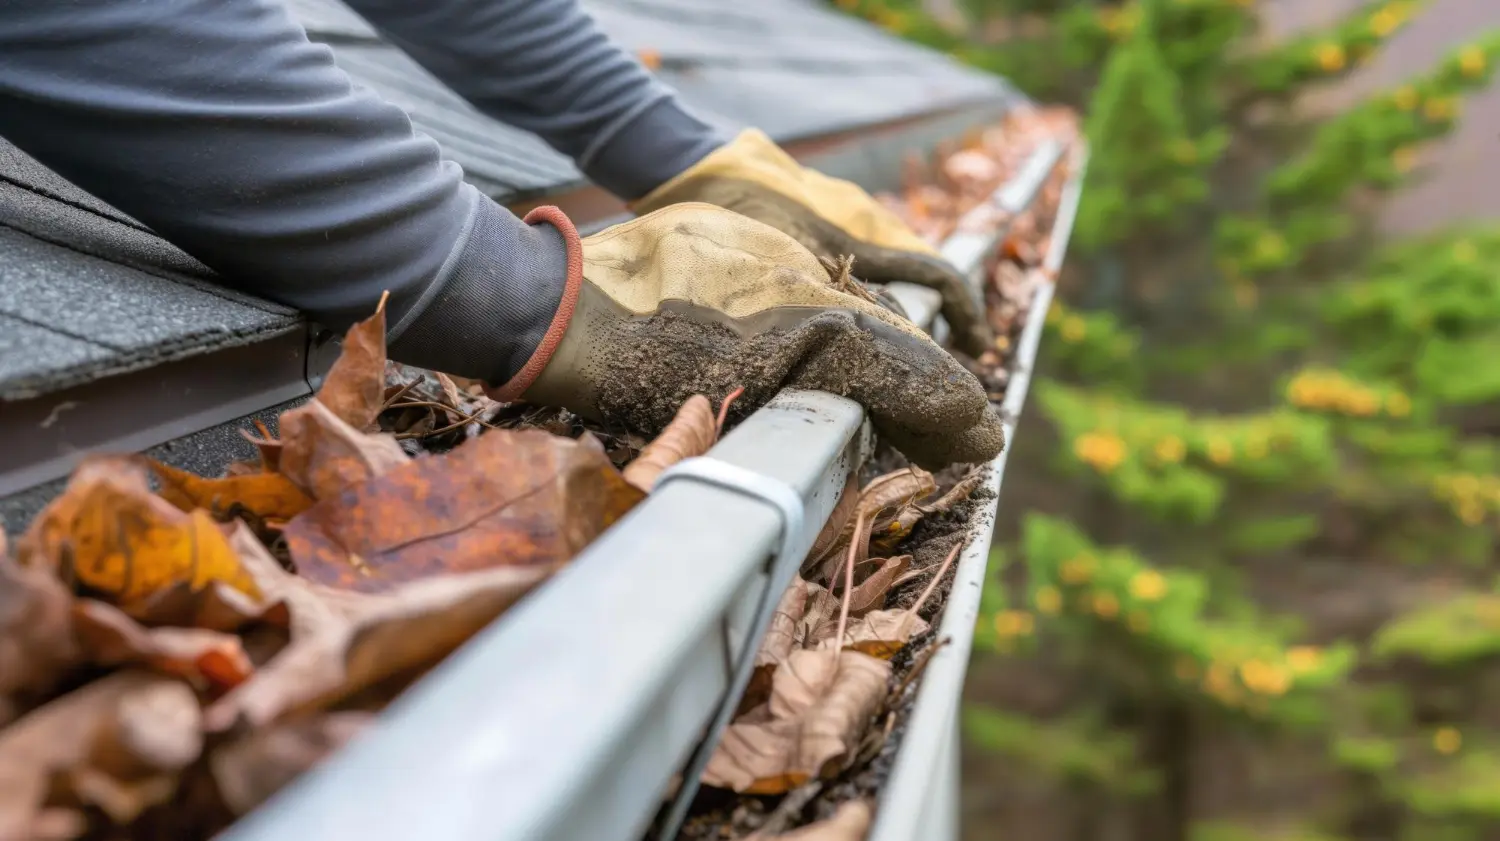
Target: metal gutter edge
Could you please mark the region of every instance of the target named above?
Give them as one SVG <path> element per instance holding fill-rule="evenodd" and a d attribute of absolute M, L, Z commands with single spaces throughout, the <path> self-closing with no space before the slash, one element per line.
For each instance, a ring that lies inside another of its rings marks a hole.
<path fill-rule="evenodd" d="M 986 487 L 994 496 L 985 513 L 976 517 L 975 531 L 958 564 L 936 639 L 948 641 L 930 658 L 917 689 L 917 697 L 867 841 L 949 841 L 959 836 L 958 792 L 944 789 L 957 783 L 956 769 L 961 741 L 959 711 L 988 560 L 995 515 L 1008 456 L 1015 445 L 1016 428 L 1024 405 L 1058 271 L 1065 255 L 1081 193 L 1086 154 L 1080 142 L 1071 175 L 1060 202 L 1052 241 L 1039 271 L 1048 276 L 1038 284 L 1017 348 L 1016 363 L 1000 409 L 1009 445 L 993 463 Z"/>
<path fill-rule="evenodd" d="M 869 454 L 870 441 L 859 405 L 827 393 L 785 391 L 728 434 L 707 457 L 791 491 L 802 503 L 801 531 L 783 541 L 781 510 L 748 494 L 683 478 L 661 487 L 559 574 L 455 653 L 388 708 L 375 728 L 220 835 L 221 841 L 272 841 L 294 836 L 337 841 L 638 841 L 687 760 L 729 698 L 736 669 L 759 642 L 752 635 L 759 607 L 783 593 L 797 567 L 767 568 L 775 554 L 805 556 L 847 480 Z"/>

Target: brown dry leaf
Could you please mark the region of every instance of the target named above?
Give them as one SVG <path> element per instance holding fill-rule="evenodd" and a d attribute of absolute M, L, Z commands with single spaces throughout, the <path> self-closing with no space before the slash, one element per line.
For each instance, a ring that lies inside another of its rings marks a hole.
<path fill-rule="evenodd" d="M 850 613 L 856 617 L 883 604 L 887 593 L 894 583 L 909 567 L 913 559 L 909 554 L 883 560 L 876 571 L 855 587 L 850 597 Z"/>
<path fill-rule="evenodd" d="M 245 430 L 241 430 L 241 435 L 250 443 L 256 447 L 260 458 L 260 472 L 273 473 L 279 471 L 279 460 L 282 448 L 282 443 L 271 436 L 269 430 L 263 422 L 256 420 L 255 424 L 260 434 L 260 438 Z M 242 469 L 235 472 L 243 472 Z"/>
<path fill-rule="evenodd" d="M 717 437 L 717 419 L 709 399 L 702 395 L 694 395 L 683 403 L 672 420 L 653 441 L 647 444 L 638 457 L 625 467 L 623 474 L 626 481 L 648 494 L 660 474 L 673 465 L 685 459 L 703 455 L 713 446 Z"/>
<path fill-rule="evenodd" d="M 384 296 L 374 315 L 353 325 L 345 335 L 339 356 L 324 378 L 316 397 L 337 418 L 358 431 L 366 431 L 372 427 L 384 403 L 386 355 Z M 289 437 L 283 416 L 281 433 L 284 441 Z"/>
<path fill-rule="evenodd" d="M 817 536 L 801 566 L 804 573 L 816 570 L 822 571 L 830 559 L 839 557 L 839 546 L 849 539 L 846 530 L 851 524 L 858 506 L 860 494 L 857 471 L 851 471 L 832 512 Z M 817 580 L 825 580 L 820 575 Z"/>
<path fill-rule="evenodd" d="M 205 478 L 146 458 L 145 462 L 156 475 L 160 483 L 159 495 L 186 513 L 198 508 L 206 509 L 220 519 L 231 519 L 241 511 L 247 511 L 263 519 L 288 520 L 300 513 L 312 504 L 313 500 L 285 476 L 278 473 L 245 473 L 214 479 Z"/>
<path fill-rule="evenodd" d="M 891 672 L 890 663 L 855 652 L 795 651 L 783 661 L 774 674 L 769 704 L 728 727 L 703 775 L 704 784 L 745 794 L 782 794 L 816 777 L 836 772 L 859 745 L 866 726 L 882 702 Z"/>
<path fill-rule="evenodd" d="M 95 456 L 79 465 L 64 492 L 39 514 L 19 545 L 21 563 L 46 565 L 87 592 L 101 594 L 113 603 L 127 606 L 182 583 L 198 590 L 218 580 L 256 598 L 259 593 L 212 517 L 202 509 L 186 514 L 148 490 L 144 467 L 128 458 Z"/>
<path fill-rule="evenodd" d="M 800 649 L 805 636 L 803 621 L 806 609 L 810 585 L 799 577 L 793 579 L 776 608 L 755 659 L 754 670 L 740 703 L 741 710 L 745 711 L 765 702 L 769 697 L 772 686 L 772 676 L 777 666 L 795 650 Z"/>
<path fill-rule="evenodd" d="M 196 589 L 185 583 L 181 583 L 123 608 L 130 617 L 148 626 L 170 626 L 234 633 L 257 621 L 266 621 L 277 606 L 253 599 L 221 582 L 211 582 L 206 586 Z"/>
<path fill-rule="evenodd" d="M 888 528 L 900 510 L 933 493 L 937 489 L 934 476 L 920 468 L 913 466 L 888 473 L 871 480 L 861 491 L 852 514 L 840 533 L 838 538 L 824 553 L 816 580 L 830 580 L 841 564 L 843 554 L 855 537 L 855 531 L 862 518 L 868 521 L 871 534 L 877 535 Z M 860 546 L 856 554 L 856 563 L 862 563 L 867 556 L 868 546 Z"/>
<path fill-rule="evenodd" d="M 871 548 L 881 551 L 889 551 L 909 535 L 913 529 L 923 518 L 946 512 L 959 503 L 969 498 L 985 479 L 984 468 L 976 468 L 968 473 L 946 493 L 930 505 L 913 501 L 902 505 L 894 515 L 876 522 Z"/>
<path fill-rule="evenodd" d="M 643 493 L 628 484 L 598 448 L 536 430 L 493 430 L 444 453 L 410 461 L 335 498 L 323 500 L 287 525 L 284 534 L 300 575 L 318 583 L 367 592 L 387 590 L 399 583 L 442 574 L 470 572 L 500 565 L 552 567 L 571 558 L 643 498 Z"/>
<path fill-rule="evenodd" d="M 341 748 L 373 722 L 376 716 L 372 713 L 360 711 L 345 711 L 318 715 L 284 723 L 249 733 L 212 751 L 209 758 L 210 773 L 225 804 L 236 816 L 244 815 L 267 800 L 284 786 Z"/>
<path fill-rule="evenodd" d="M 789 832 L 776 835 L 765 841 L 864 841 L 873 823 L 873 809 L 867 800 L 851 800 L 840 803 L 833 816 L 826 821 L 819 821 Z"/>
<path fill-rule="evenodd" d="M 842 647 L 844 651 L 859 652 L 884 661 L 890 660 L 897 653 L 915 636 L 926 631 L 930 625 L 912 610 L 882 610 L 871 612 L 851 620 L 845 633 Z M 814 641 L 818 650 L 828 651 L 835 648 L 834 637 L 837 629 L 830 624 L 824 624 L 822 636 Z"/>
<path fill-rule="evenodd" d="M 98 808 L 118 823 L 128 823 L 147 807 L 168 800 L 175 789 L 175 775 L 197 759 L 203 745 L 199 704 L 189 689 L 175 680 L 142 672 L 120 672 L 91 683 L 32 712 L 0 732 L 0 839 L 68 839 L 86 829 L 85 809 Z"/>
<path fill-rule="evenodd" d="M 814 584 L 808 584 L 808 598 L 798 632 L 801 644 L 805 647 L 807 643 L 832 633 L 831 629 L 825 630 L 830 623 L 837 621 L 840 612 L 841 600 L 827 588 Z"/>
<path fill-rule="evenodd" d="M 365 433 L 346 422 L 317 398 L 303 405 L 283 413 L 280 420 L 283 447 L 278 462 L 281 473 L 318 501 L 336 498 L 349 488 L 379 476 L 410 461 L 393 436 L 382 433 Z"/>
<path fill-rule="evenodd" d="M 168 627 L 147 629 L 121 611 L 105 603 L 88 599 L 78 599 L 72 607 L 73 631 L 85 657 L 94 665 L 109 666 L 136 664 L 157 672 L 183 679 L 200 691 L 220 694 L 244 682 L 254 670 L 238 636 L 196 628 Z"/>
<path fill-rule="evenodd" d="M 47 569 L 20 566 L 0 552 L 0 727 L 52 693 L 80 660 L 80 655 L 71 632 L 70 607 L 74 597 Z"/>
<path fill-rule="evenodd" d="M 241 720 L 257 727 L 281 719 L 288 714 L 322 709 L 389 678 L 415 676 L 440 661 L 555 571 L 556 564 L 509 567 L 416 580 L 375 595 L 323 587 L 282 570 L 247 529 L 240 528 L 233 537 L 234 544 L 271 599 L 285 604 L 290 614 L 291 642 L 247 681 L 214 704 L 205 715 L 211 731 L 227 730 Z"/>

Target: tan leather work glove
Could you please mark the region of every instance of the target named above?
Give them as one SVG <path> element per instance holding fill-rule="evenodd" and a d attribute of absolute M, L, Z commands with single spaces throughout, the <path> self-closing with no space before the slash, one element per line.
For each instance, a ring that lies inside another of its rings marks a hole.
<path fill-rule="evenodd" d="M 813 254 L 782 232 L 738 214 L 699 202 L 673 205 L 580 240 L 568 224 L 570 276 L 557 318 L 530 362 L 516 378 L 494 392 L 499 400 L 517 399 L 565 407 L 585 416 L 652 433 L 666 425 L 682 402 L 697 392 L 719 399 L 736 387 L 744 387 L 743 404 L 758 407 L 784 387 L 818 389 L 849 397 L 865 406 L 879 433 L 917 464 L 933 470 L 955 462 L 972 463 L 992 459 L 1003 447 L 1002 427 L 977 379 L 910 322 L 865 298 L 852 278 L 833 279 Z"/>
<path fill-rule="evenodd" d="M 976 357 L 992 346 L 993 337 L 979 302 L 962 275 L 901 220 L 854 183 L 826 176 L 799 164 L 761 131 L 750 129 L 631 206 L 638 213 L 647 213 L 677 202 L 705 202 L 746 215 L 785 232 L 819 256 L 837 259 L 849 254 L 855 258 L 854 273 L 863 280 L 880 283 L 902 281 L 935 288 L 942 294 L 942 311 L 958 349 Z"/>

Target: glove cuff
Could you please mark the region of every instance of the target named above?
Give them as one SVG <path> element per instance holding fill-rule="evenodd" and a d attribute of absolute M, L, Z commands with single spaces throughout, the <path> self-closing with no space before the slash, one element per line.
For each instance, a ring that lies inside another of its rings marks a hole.
<path fill-rule="evenodd" d="M 510 402 L 519 399 L 541 374 L 551 359 L 571 322 L 582 286 L 583 262 L 581 239 L 573 222 L 556 206 L 543 206 L 530 211 L 523 220 L 526 224 L 549 223 L 562 234 L 566 249 L 566 277 L 559 305 L 545 334 L 524 366 L 510 380 L 491 392 L 492 398 L 504 402 Z"/>

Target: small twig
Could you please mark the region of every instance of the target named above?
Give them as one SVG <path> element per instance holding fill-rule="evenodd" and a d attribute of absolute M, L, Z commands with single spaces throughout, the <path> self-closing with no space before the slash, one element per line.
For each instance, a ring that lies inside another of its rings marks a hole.
<path fill-rule="evenodd" d="M 752 839 L 769 838 L 784 831 L 795 818 L 821 791 L 823 784 L 821 780 L 813 780 L 786 794 L 757 831 L 748 838 Z"/>
<path fill-rule="evenodd" d="M 860 512 L 856 517 L 854 535 L 846 556 L 845 569 L 845 585 L 841 601 L 840 614 L 835 637 L 837 647 L 836 651 L 842 649 L 850 611 L 853 587 L 853 573 L 862 535 L 867 535 L 871 518 L 870 512 Z"/>
<path fill-rule="evenodd" d="M 378 314 L 383 313 L 385 309 L 387 301 L 390 295 L 390 290 L 384 290 L 378 303 L 375 312 Z"/>
<path fill-rule="evenodd" d="M 498 428 L 479 419 L 484 410 L 475 414 L 464 417 L 458 421 L 444 427 L 424 432 L 417 432 L 399 433 L 394 436 L 397 440 L 416 438 L 425 438 L 443 434 L 460 429 L 469 423 L 478 423 L 492 429 Z M 416 406 L 430 403 L 430 401 L 413 402 L 409 404 L 399 404 L 399 407 Z M 442 406 L 442 404 L 433 403 L 430 405 Z"/>
<path fill-rule="evenodd" d="M 414 379 L 399 388 L 397 392 L 389 397 L 383 404 L 381 410 L 383 412 L 391 407 L 395 402 L 399 400 L 415 387 L 420 380 Z"/>
<path fill-rule="evenodd" d="M 932 579 L 922 593 L 917 601 L 908 611 L 908 615 L 915 616 L 935 590 L 951 564 L 966 544 L 966 541 L 961 541 L 955 546 L 945 559 Z"/>
<path fill-rule="evenodd" d="M 737 387 L 725 397 L 721 404 L 716 420 L 715 435 L 716 440 L 722 433 L 731 404 L 744 393 L 745 389 L 742 387 Z"/>

